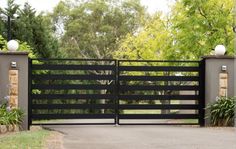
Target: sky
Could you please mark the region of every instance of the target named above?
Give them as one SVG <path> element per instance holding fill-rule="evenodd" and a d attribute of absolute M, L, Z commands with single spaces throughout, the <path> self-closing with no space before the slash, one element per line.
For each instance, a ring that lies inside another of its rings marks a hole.
<path fill-rule="evenodd" d="M 147 7 L 148 12 L 152 14 L 157 11 L 161 11 L 165 13 L 167 13 L 169 10 L 168 4 L 174 4 L 172 3 L 176 0 L 141 0 L 141 3 L 145 6 Z M 29 2 L 32 6 L 34 8 L 38 11 L 47 11 L 51 12 L 56 5 L 57 5 L 60 0 L 15 0 L 16 3 L 19 4 L 23 5 L 25 2 Z M 6 6 L 7 0 L 0 0 L 0 6 Z"/>

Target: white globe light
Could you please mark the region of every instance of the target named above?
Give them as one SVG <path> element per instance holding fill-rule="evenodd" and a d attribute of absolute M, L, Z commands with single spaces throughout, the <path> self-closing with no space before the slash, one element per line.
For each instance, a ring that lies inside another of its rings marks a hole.
<path fill-rule="evenodd" d="M 224 55 L 226 51 L 226 49 L 224 45 L 217 45 L 215 48 L 215 55 L 220 56 Z"/>
<path fill-rule="evenodd" d="M 10 40 L 7 44 L 7 46 L 8 50 L 12 52 L 16 51 L 19 47 L 19 45 L 17 41 L 15 40 Z"/>

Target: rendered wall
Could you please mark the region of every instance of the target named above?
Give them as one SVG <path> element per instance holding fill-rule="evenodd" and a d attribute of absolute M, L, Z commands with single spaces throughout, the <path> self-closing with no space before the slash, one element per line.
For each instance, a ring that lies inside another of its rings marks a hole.
<path fill-rule="evenodd" d="M 16 68 L 12 68 L 18 70 L 18 104 L 19 108 L 23 110 L 25 114 L 24 119 L 24 123 L 23 121 L 22 128 L 23 130 L 27 130 L 28 128 L 28 53 L 24 52 L 0 52 L 0 103 L 3 99 L 4 101 L 4 97 L 9 96 L 9 85 L 10 81 L 9 80 L 9 70 L 12 69 L 11 66 L 11 62 L 16 62 Z"/>
<path fill-rule="evenodd" d="M 222 66 L 227 66 L 226 74 L 227 72 L 228 74 L 228 88 L 227 93 L 228 97 L 232 97 L 236 95 L 235 88 L 236 87 L 234 69 L 235 71 L 234 63 L 234 59 L 233 57 L 225 56 L 219 56 L 221 57 L 213 56 L 207 56 L 203 58 L 206 60 L 205 73 L 205 102 L 206 106 L 211 103 L 213 103 L 216 99 L 217 96 L 219 96 L 219 83 L 220 85 L 219 78 L 219 74 L 224 71 L 221 70 Z M 209 125 L 209 119 L 206 119 L 205 124 L 208 125 Z M 208 115 L 210 111 L 206 111 L 206 115 Z"/>

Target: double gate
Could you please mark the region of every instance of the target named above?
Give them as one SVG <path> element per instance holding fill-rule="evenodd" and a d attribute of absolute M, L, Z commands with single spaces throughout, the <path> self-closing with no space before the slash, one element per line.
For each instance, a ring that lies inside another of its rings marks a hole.
<path fill-rule="evenodd" d="M 29 62 L 29 124 L 34 125 L 42 124 L 47 125 L 61 125 L 68 124 L 72 125 L 87 124 L 123 124 L 130 125 L 137 124 L 148 125 L 152 124 L 171 125 L 204 125 L 204 65 L 204 61 L 161 61 L 129 60 L 120 60 L 74 59 L 30 59 Z"/>

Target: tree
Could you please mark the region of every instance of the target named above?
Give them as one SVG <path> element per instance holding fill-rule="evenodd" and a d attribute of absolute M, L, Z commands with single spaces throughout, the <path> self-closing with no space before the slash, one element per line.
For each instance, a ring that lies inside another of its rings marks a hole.
<path fill-rule="evenodd" d="M 172 50 L 172 46 L 173 41 L 169 23 L 168 18 L 164 19 L 161 13 L 157 13 L 151 17 L 144 25 L 144 26 L 139 29 L 141 30 L 134 35 L 130 34 L 129 34 L 122 40 L 118 50 L 115 52 L 114 57 L 118 59 L 139 59 L 144 60 L 151 59 L 155 60 L 160 59 L 166 59 L 167 52 L 168 54 L 171 48 Z"/>
<path fill-rule="evenodd" d="M 24 6 L 21 10 L 18 5 L 14 3 L 14 0 L 8 0 L 8 7 L 5 9 L 1 9 L 1 13 L 3 13 L 6 15 L 10 16 L 13 20 L 11 21 L 12 25 L 11 30 L 12 35 L 12 39 L 16 39 L 27 42 L 33 49 L 33 51 L 37 56 L 38 57 L 42 57 L 46 58 L 51 57 L 56 57 L 60 55 L 58 49 L 58 43 L 57 38 L 54 37 L 53 32 L 53 27 L 47 18 L 42 15 L 44 14 L 36 14 L 36 10 L 33 8 L 27 3 L 26 2 Z M 2 34 L 5 39 L 7 35 L 6 36 L 7 26 L 5 25 L 0 29 L 6 34 Z M 19 16 L 16 18 L 14 18 L 14 14 L 16 14 Z M 1 26 L 1 21 L 0 23 L 0 28 Z"/>
<path fill-rule="evenodd" d="M 193 60 L 198 60 L 205 55 L 209 55 L 214 47 L 219 44 L 224 44 L 227 48 L 229 56 L 233 54 L 233 46 L 234 34 L 232 30 L 234 25 L 233 12 L 233 0 L 220 1 L 216 0 L 197 0 L 193 1 L 189 0 L 178 0 L 173 7 L 169 16 L 158 15 L 149 21 L 137 35 L 129 35 L 122 42 L 118 52 L 114 55 L 117 57 L 136 59 L 148 59 Z"/>
<path fill-rule="evenodd" d="M 115 52 L 114 57 L 118 59 L 132 59 L 137 60 L 135 59 L 142 60 L 154 60 L 167 59 L 168 53 L 172 50 L 172 46 L 171 46 L 173 42 L 172 35 L 170 29 L 170 23 L 168 19 L 169 18 L 163 18 L 162 14 L 161 13 L 157 13 L 151 17 L 144 25 L 136 35 L 132 35 L 128 34 L 124 40 L 122 40 L 118 51 Z M 129 82 L 130 84 L 133 83 L 139 84 L 142 83 L 142 85 L 170 85 L 169 81 L 160 82 L 156 81 L 148 81 L 142 82 L 136 81 L 138 82 Z M 169 75 L 169 72 L 137 72 L 139 76 L 140 75 L 147 76 L 158 75 L 162 75 L 166 76 Z M 144 92 L 139 92 L 139 94 L 149 94 L 166 95 L 170 95 L 170 91 L 142 91 Z M 147 66 L 154 65 L 159 65 L 159 63 L 143 62 L 142 61 L 142 65 L 149 65 Z M 171 100 L 160 100 L 161 103 L 165 104 L 169 104 Z M 161 110 L 161 113 L 165 114 L 169 113 L 170 110 Z M 133 71 L 128 75 L 135 75 Z M 153 101 L 149 101 L 149 103 L 154 104 Z M 135 63 L 136 64 L 134 65 L 139 65 L 141 63 Z M 131 65 L 134 64 L 134 63 L 129 64 Z M 163 63 L 160 64 L 163 66 Z"/>
<path fill-rule="evenodd" d="M 169 16 L 165 16 L 159 13 L 157 13 L 142 27 L 136 35 L 128 34 L 124 40 L 122 40 L 118 51 L 116 51 L 114 57 L 120 59 L 139 59 L 143 60 L 147 59 L 160 60 L 199 60 L 202 56 L 210 54 L 212 49 L 218 44 L 224 44 L 228 49 L 228 55 L 233 53 L 233 34 L 232 30 L 233 24 L 233 0 L 227 0 L 227 3 L 215 0 L 198 0 L 194 1 L 188 0 L 180 0 L 175 3 Z M 158 84 L 161 85 L 170 85 L 171 81 L 165 81 L 164 84 Z M 165 91 L 160 94 L 171 94 L 171 92 Z M 170 74 L 163 72 L 165 77 Z M 150 75 L 147 71 L 144 75 Z M 144 82 L 153 84 L 155 82 Z M 152 65 L 150 62 L 148 65 Z M 165 113 L 167 112 L 163 111 L 161 112 Z M 161 103 L 167 102 L 165 101 Z"/>
<path fill-rule="evenodd" d="M 56 32 L 61 41 L 60 46 L 61 50 L 67 53 L 67 57 L 78 58 L 83 58 L 108 59 L 113 57 L 113 53 L 118 49 L 119 41 L 126 36 L 127 32 L 128 33 L 134 34 L 139 27 L 143 18 L 145 14 L 145 9 L 141 5 L 139 0 L 88 0 L 84 1 L 61 1 L 54 10 L 52 14 L 49 15 L 53 17 L 54 25 L 55 23 Z M 101 75 L 108 75 L 113 72 L 105 70 L 103 71 L 91 71 L 86 73 L 92 74 Z M 97 80 L 98 83 L 103 85 L 113 83 L 108 80 Z M 101 61 L 96 63 L 102 65 L 110 63 L 110 62 Z M 108 90 L 101 90 L 100 94 L 106 94 Z M 105 100 L 101 100 L 100 103 L 105 103 Z M 100 111 L 104 113 L 104 110 Z"/>
<path fill-rule="evenodd" d="M 76 3 L 68 2 L 61 2 L 54 10 L 54 15 L 53 13 L 55 24 L 58 26 L 64 26 L 65 34 L 61 38 L 61 48 L 68 53 L 68 57 L 98 58 L 100 59 L 107 58 L 112 58 L 113 52 L 117 50 L 120 40 L 128 33 L 134 34 L 137 28 L 139 28 L 141 21 L 145 14 L 145 10 L 143 6 L 141 6 L 140 1 L 136 0 L 89 0 L 85 1 L 80 1 Z M 62 8 L 62 12 L 58 13 L 58 8 Z M 63 25 L 58 24 L 58 22 L 61 23 L 63 22 Z"/>
<path fill-rule="evenodd" d="M 2 32 L 2 35 L 5 37 L 9 36 L 8 35 L 8 25 L 7 20 L 8 22 L 8 15 L 11 19 L 15 18 L 14 14 L 16 14 L 19 8 L 19 5 L 15 4 L 14 1 L 15 0 L 8 0 L 7 3 L 7 8 L 4 9 L 0 7 L 0 13 L 1 17 L 0 17 L 1 19 L 0 24 L 0 28 Z M 12 27 L 10 31 L 11 33 L 12 31 Z M 3 22 L 5 21 L 6 23 Z"/>
<path fill-rule="evenodd" d="M 233 0 L 217 1 L 219 0 L 193 0 L 195 1 L 187 0 L 178 0 L 172 10 L 172 33 L 174 37 L 175 42 L 174 46 L 177 51 L 182 54 L 181 59 L 193 59 L 198 60 L 202 56 L 210 54 L 212 49 L 218 44 L 222 44 L 226 46 L 229 54 L 233 54 L 233 48 L 234 50 L 233 44 L 234 34 L 232 30 L 234 23 L 233 14 L 234 16 L 233 9 L 234 5 Z"/>

